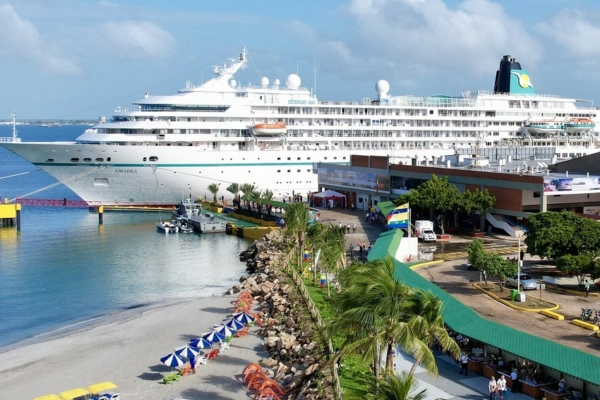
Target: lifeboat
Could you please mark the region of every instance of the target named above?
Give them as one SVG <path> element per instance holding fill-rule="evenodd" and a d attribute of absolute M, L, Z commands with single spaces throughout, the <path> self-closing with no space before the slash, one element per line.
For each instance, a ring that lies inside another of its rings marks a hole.
<path fill-rule="evenodd" d="M 532 120 L 525 123 L 525 127 L 529 132 L 531 134 L 543 135 L 544 134 L 556 134 L 564 129 L 564 124 L 556 120 Z"/>
<path fill-rule="evenodd" d="M 583 132 L 591 130 L 595 128 L 595 122 L 590 118 L 582 117 L 584 118 L 571 118 L 565 122 L 565 130 L 569 133 Z"/>
<path fill-rule="evenodd" d="M 286 134 L 287 129 L 284 123 L 278 122 L 276 123 L 260 123 L 253 126 L 252 130 L 255 136 L 280 136 Z"/>

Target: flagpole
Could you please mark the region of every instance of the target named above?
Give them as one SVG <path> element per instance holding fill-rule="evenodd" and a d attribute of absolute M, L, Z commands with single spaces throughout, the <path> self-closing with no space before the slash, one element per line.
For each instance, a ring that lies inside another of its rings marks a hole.
<path fill-rule="evenodd" d="M 410 203 L 408 203 L 409 216 L 408 221 L 408 238 L 411 238 L 411 230 L 412 232 L 411 225 L 411 212 Z"/>

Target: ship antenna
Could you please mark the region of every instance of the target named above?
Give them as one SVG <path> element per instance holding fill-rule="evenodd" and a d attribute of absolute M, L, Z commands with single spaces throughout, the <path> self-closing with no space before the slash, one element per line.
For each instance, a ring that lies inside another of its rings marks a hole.
<path fill-rule="evenodd" d="M 314 56 L 313 65 L 314 87 L 314 98 L 318 97 L 317 96 L 317 73 L 318 69 L 316 61 L 316 56 L 314 53 L 313 58 Z"/>

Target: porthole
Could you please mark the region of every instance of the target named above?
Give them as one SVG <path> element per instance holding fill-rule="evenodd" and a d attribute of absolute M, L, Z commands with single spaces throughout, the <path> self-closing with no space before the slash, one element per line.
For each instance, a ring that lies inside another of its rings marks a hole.
<path fill-rule="evenodd" d="M 147 161 L 147 157 L 143 157 L 143 161 L 146 162 Z"/>
<path fill-rule="evenodd" d="M 54 162 L 54 159 L 47 159 L 46 162 Z"/>
<path fill-rule="evenodd" d="M 71 162 L 79 162 L 79 158 L 71 158 Z"/>
<path fill-rule="evenodd" d="M 84 158 L 83 161 L 86 162 L 91 162 L 92 161 L 91 158 Z"/>
<path fill-rule="evenodd" d="M 156 156 L 151 156 L 150 158 L 149 156 L 149 161 L 154 162 L 158 161 L 158 157 Z"/>
<path fill-rule="evenodd" d="M 102 158 L 96 158 L 95 161 L 98 162 L 104 162 L 104 159 Z"/>

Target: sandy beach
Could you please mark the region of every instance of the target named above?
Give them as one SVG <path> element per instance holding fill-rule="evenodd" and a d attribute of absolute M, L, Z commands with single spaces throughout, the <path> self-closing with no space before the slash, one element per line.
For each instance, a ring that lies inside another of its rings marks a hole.
<path fill-rule="evenodd" d="M 63 391 L 104 381 L 111 381 L 119 386 L 122 399 L 169 399 L 178 397 L 189 399 L 243 399 L 249 396 L 239 378 L 243 369 L 247 364 L 269 356 L 255 333 L 259 328 L 251 328 L 249 336 L 234 339 L 229 350 L 206 365 L 200 365 L 195 375 L 185 376 L 179 381 L 169 385 L 162 384 L 161 379 L 172 370 L 160 362 L 160 358 L 173 352 L 174 348 L 187 344 L 190 339 L 210 330 L 224 318 L 232 313 L 232 304 L 238 296 L 212 296 L 171 305 L 133 310 L 115 315 L 98 325 L 89 327 L 52 339 L 11 349 L 0 354 L 0 397 L 4 399 L 29 399 L 48 394 L 57 394 Z"/>

